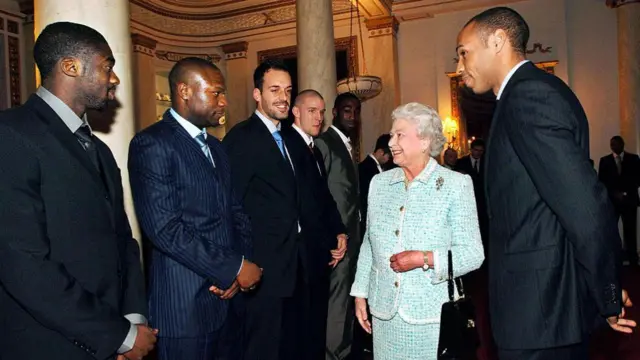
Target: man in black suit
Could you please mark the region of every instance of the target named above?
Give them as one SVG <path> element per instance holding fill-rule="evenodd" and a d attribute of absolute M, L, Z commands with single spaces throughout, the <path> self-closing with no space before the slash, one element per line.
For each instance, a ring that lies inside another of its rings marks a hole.
<path fill-rule="evenodd" d="M 618 215 L 622 219 L 623 229 L 623 236 L 628 260 L 631 266 L 638 267 L 637 238 L 637 209 L 640 202 L 638 191 L 640 184 L 640 160 L 637 154 L 634 154 L 624 151 L 624 141 L 622 137 L 618 136 L 614 136 L 610 141 L 610 146 L 613 153 L 600 159 L 598 175 L 601 181 L 607 189 Z"/>
<path fill-rule="evenodd" d="M 457 52 L 459 59 L 457 71 L 470 89 L 479 94 L 492 90 L 497 96 L 498 104 L 493 117 L 485 162 L 485 183 L 490 223 L 489 290 L 492 327 L 501 360 L 516 359 L 586 359 L 589 333 L 597 323 L 607 322 L 616 331 L 631 332 L 635 322 L 623 318 L 622 307 L 631 303 L 619 282 L 619 266 L 620 246 L 614 212 L 603 186 L 598 181 L 589 163 L 588 123 L 578 99 L 560 79 L 539 69 L 524 58 L 529 32 L 527 24 L 519 14 L 510 8 L 501 7 L 490 9 L 472 18 L 458 35 Z"/>
<path fill-rule="evenodd" d="M 309 288 L 309 312 L 311 316 L 308 326 L 311 351 L 307 353 L 307 359 L 323 360 L 325 356 L 326 333 L 329 291 L 329 279 L 330 269 L 335 268 L 344 257 L 347 247 L 346 229 L 342 223 L 336 204 L 329 190 L 322 156 L 314 144 L 314 137 L 319 134 L 323 124 L 325 109 L 324 99 L 317 91 L 309 89 L 299 93 L 292 108 L 294 123 L 282 131 L 290 134 L 288 143 L 292 151 L 302 153 L 300 166 L 304 166 L 307 177 L 303 180 L 301 189 L 306 195 L 301 203 L 303 213 L 302 218 L 302 235 L 308 248 Z"/>
<path fill-rule="evenodd" d="M 145 326 L 147 312 L 138 243 L 132 236 L 123 202 L 123 191 L 118 167 L 108 147 L 93 134 L 86 120 L 86 109 L 103 109 L 108 99 L 113 100 L 119 80 L 113 70 L 115 61 L 110 48 L 103 36 L 93 29 L 79 24 L 62 22 L 48 25 L 39 36 L 34 47 L 34 58 L 41 75 L 42 85 L 24 105 L 0 114 L 0 232 L 0 359 L 54 360 L 127 359 L 141 359 L 154 347 L 157 331 Z"/>
<path fill-rule="evenodd" d="M 366 225 L 367 204 L 370 182 L 374 176 L 384 171 L 384 167 L 391 159 L 391 154 L 389 146 L 390 134 L 382 134 L 377 140 L 375 146 L 374 151 L 366 157 L 363 161 L 358 164 L 360 201 L 361 221 L 361 234 L 362 236 Z"/>
<path fill-rule="evenodd" d="M 158 359 L 163 360 L 183 359 L 196 360 L 224 359 L 229 360 L 240 359 L 242 350 L 242 298 L 236 295 L 239 289 L 248 290 L 261 278 L 261 270 L 249 260 L 251 255 L 251 237 L 249 220 L 232 191 L 228 159 L 219 141 L 206 133 L 206 128 L 218 126 L 227 104 L 224 79 L 218 67 L 203 59 L 188 57 L 176 63 L 169 74 L 172 107 L 164 115 L 163 119 L 138 133 L 131 142 L 129 156 L 130 178 L 135 207 L 145 236 L 152 246 L 149 259 L 149 308 L 153 326 L 164 329 L 158 340 Z"/>
<path fill-rule="evenodd" d="M 302 213 L 304 167 L 298 167 L 300 153 L 290 146 L 281 129 L 283 120 L 287 120 L 292 88 L 290 73 L 282 63 L 268 61 L 258 66 L 254 73 L 254 86 L 253 97 L 257 104 L 257 110 L 249 119 L 234 126 L 222 141 L 230 158 L 232 182 L 252 225 L 253 243 L 253 257 L 258 265 L 264 269 L 262 280 L 256 290 L 245 295 L 246 303 L 245 332 L 246 340 L 245 359 L 285 360 L 305 358 L 308 311 L 308 282 L 306 264 L 306 248 L 301 232 L 303 226 Z"/>
<path fill-rule="evenodd" d="M 484 164 L 485 142 L 481 139 L 475 139 L 471 142 L 470 149 L 470 154 L 459 159 L 458 160 L 454 169 L 459 172 L 467 174 L 471 177 L 473 183 L 480 230 L 486 257 L 488 257 L 488 250 L 489 244 L 488 235 L 488 215 L 486 209 L 486 200 L 484 188 Z"/>

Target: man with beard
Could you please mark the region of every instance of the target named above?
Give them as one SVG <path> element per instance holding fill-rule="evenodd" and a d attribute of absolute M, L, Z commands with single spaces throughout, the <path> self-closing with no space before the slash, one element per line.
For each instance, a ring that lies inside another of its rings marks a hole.
<path fill-rule="evenodd" d="M 353 158 L 350 138 L 358 131 L 361 105 L 359 99 L 352 93 L 343 93 L 336 97 L 333 109 L 333 123 L 330 128 L 319 137 L 315 142 L 322 155 L 327 173 L 329 188 L 332 195 L 337 204 L 343 223 L 346 227 L 349 241 L 348 250 L 344 260 L 332 272 L 330 278 L 330 292 L 328 316 L 326 360 L 343 359 L 349 355 L 353 338 L 354 308 L 354 301 L 349 294 L 354 277 L 358 254 L 361 242 L 357 168 Z"/>
<path fill-rule="evenodd" d="M 540 69 L 524 58 L 530 28 L 520 14 L 509 8 L 499 7 L 487 10 L 471 19 L 459 33 L 456 49 L 459 58 L 457 70 L 468 87 L 477 94 L 493 91 L 498 101 L 492 121 L 484 168 L 491 245 L 489 249 L 489 292 L 491 323 L 501 360 L 516 359 L 587 359 L 589 333 L 597 323 L 606 323 L 616 331 L 630 333 L 636 322 L 624 318 L 623 306 L 632 305 L 626 293 L 620 286 L 620 242 L 615 216 L 605 188 L 598 180 L 589 161 L 589 140 L 587 119 L 578 99 L 564 82 Z"/>
<path fill-rule="evenodd" d="M 254 292 L 246 294 L 245 338 L 247 343 L 244 358 L 248 360 L 270 360 L 305 359 L 308 309 L 307 305 L 308 287 L 304 239 L 300 234 L 305 225 L 302 218 L 301 205 L 306 202 L 301 189 L 304 185 L 305 167 L 300 165 L 299 152 L 291 146 L 287 137 L 281 130 L 282 122 L 288 118 L 292 87 L 290 74 L 283 63 L 268 61 L 259 65 L 254 72 L 254 84 L 253 97 L 257 104 L 257 109 L 251 117 L 232 128 L 223 140 L 231 161 L 231 178 L 238 196 L 251 220 L 254 243 L 253 257 L 258 265 L 264 269 L 262 281 Z"/>
<path fill-rule="evenodd" d="M 24 105 L 0 114 L 0 233 L 0 359 L 52 360 L 119 359 L 140 359 L 154 347 L 157 331 L 145 326 L 147 310 L 138 244 L 132 236 L 123 202 L 123 191 L 118 167 L 108 147 L 93 134 L 86 118 L 86 109 L 103 109 L 108 99 L 114 99 L 119 80 L 113 70 L 115 62 L 111 49 L 102 35 L 93 29 L 80 24 L 61 22 L 48 25 L 36 40 L 33 53 L 43 83 Z"/>
<path fill-rule="evenodd" d="M 149 271 L 149 303 L 152 325 L 162 329 L 158 344 L 158 359 L 163 360 L 183 359 L 196 360 L 219 359 L 239 359 L 242 348 L 241 339 L 241 298 L 235 296 L 238 290 L 250 290 L 261 277 L 261 270 L 249 260 L 251 247 L 249 222 L 232 190 L 228 159 L 219 141 L 207 134 L 206 128 L 218 126 L 227 104 L 224 79 L 218 68 L 206 60 L 190 57 L 178 61 L 169 74 L 172 108 L 165 112 L 163 119 L 137 134 L 131 142 L 129 156 L 130 179 L 136 211 L 144 234 L 152 243 Z"/>

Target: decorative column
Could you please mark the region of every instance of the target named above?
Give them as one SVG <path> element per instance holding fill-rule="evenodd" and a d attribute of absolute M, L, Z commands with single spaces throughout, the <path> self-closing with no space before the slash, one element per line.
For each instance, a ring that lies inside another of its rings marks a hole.
<path fill-rule="evenodd" d="M 226 119 L 225 128 L 230 129 L 236 124 L 248 118 L 250 113 L 249 106 L 251 97 L 249 91 L 253 71 L 249 67 L 247 56 L 248 46 L 248 42 L 244 41 L 222 45 L 222 49 L 225 54 L 226 66 L 226 80 L 227 98 L 228 102 L 225 119 Z"/>
<path fill-rule="evenodd" d="M 129 184 L 127 165 L 129 143 L 135 132 L 135 114 L 133 100 L 133 86 L 131 66 L 132 50 L 129 23 L 129 2 L 121 0 L 34 0 L 35 16 L 35 33 L 39 34 L 48 24 L 61 21 L 67 21 L 79 23 L 89 26 L 97 30 L 105 37 L 111 48 L 116 62 L 114 70 L 119 77 L 120 81 L 116 95 L 118 104 L 118 108 L 113 111 L 105 110 L 105 114 L 110 113 L 112 123 L 106 128 L 96 128 L 97 135 L 109 146 L 120 168 L 123 182 L 125 207 L 129 218 L 134 236 L 139 239 L 139 232 L 134 210 Z"/>
<path fill-rule="evenodd" d="M 131 35 L 133 47 L 133 89 L 136 130 L 141 130 L 156 122 L 156 99 L 155 66 L 154 61 L 157 42 L 156 40 L 140 34 L 135 33 Z"/>
<path fill-rule="evenodd" d="M 384 133 L 388 133 L 391 128 L 391 113 L 400 103 L 400 95 L 397 42 L 398 21 L 392 16 L 371 19 L 367 19 L 365 23 L 368 31 L 369 38 L 366 57 L 368 70 L 371 75 L 379 76 L 382 81 L 382 93 L 366 102 L 367 115 L 363 114 L 362 142 L 364 155 L 372 150 L 378 137 Z"/>
<path fill-rule="evenodd" d="M 298 82 L 298 91 L 313 89 L 319 92 L 324 98 L 328 114 L 330 114 L 336 95 L 337 79 L 332 5 L 332 1 L 304 0 L 296 0 L 296 9 L 297 60 Z M 325 129 L 331 125 L 332 115 L 327 115 L 325 119 Z"/>
<path fill-rule="evenodd" d="M 618 0 L 616 1 L 608 1 L 608 5 L 616 9 L 617 17 L 618 55 L 620 118 L 621 135 L 625 141 L 627 150 L 637 153 L 640 151 L 640 100 L 640 46 L 640 0 Z"/>

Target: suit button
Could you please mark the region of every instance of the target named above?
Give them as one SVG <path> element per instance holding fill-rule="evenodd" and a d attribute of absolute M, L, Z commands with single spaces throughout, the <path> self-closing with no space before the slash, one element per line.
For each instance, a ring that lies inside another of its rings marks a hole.
<path fill-rule="evenodd" d="M 400 209 L 401 212 L 404 211 L 404 206 L 401 206 Z"/>
<path fill-rule="evenodd" d="M 395 233 L 396 236 L 399 236 L 400 231 L 398 230 L 396 230 Z"/>
<path fill-rule="evenodd" d="M 399 287 L 399 283 L 397 280 L 394 284 L 394 285 L 396 288 Z"/>
<path fill-rule="evenodd" d="M 104 197 L 106 201 L 107 199 L 107 201 L 111 199 L 110 198 L 109 195 L 105 195 Z"/>

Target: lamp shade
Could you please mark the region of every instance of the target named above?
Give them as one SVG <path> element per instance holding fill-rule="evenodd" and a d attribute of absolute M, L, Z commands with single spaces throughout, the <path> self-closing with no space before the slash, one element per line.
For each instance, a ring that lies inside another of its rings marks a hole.
<path fill-rule="evenodd" d="M 376 76 L 362 75 L 364 76 L 358 76 L 341 79 L 337 84 L 337 93 L 340 94 L 350 92 L 357 96 L 362 102 L 378 95 L 382 90 L 382 82 L 380 78 Z"/>

